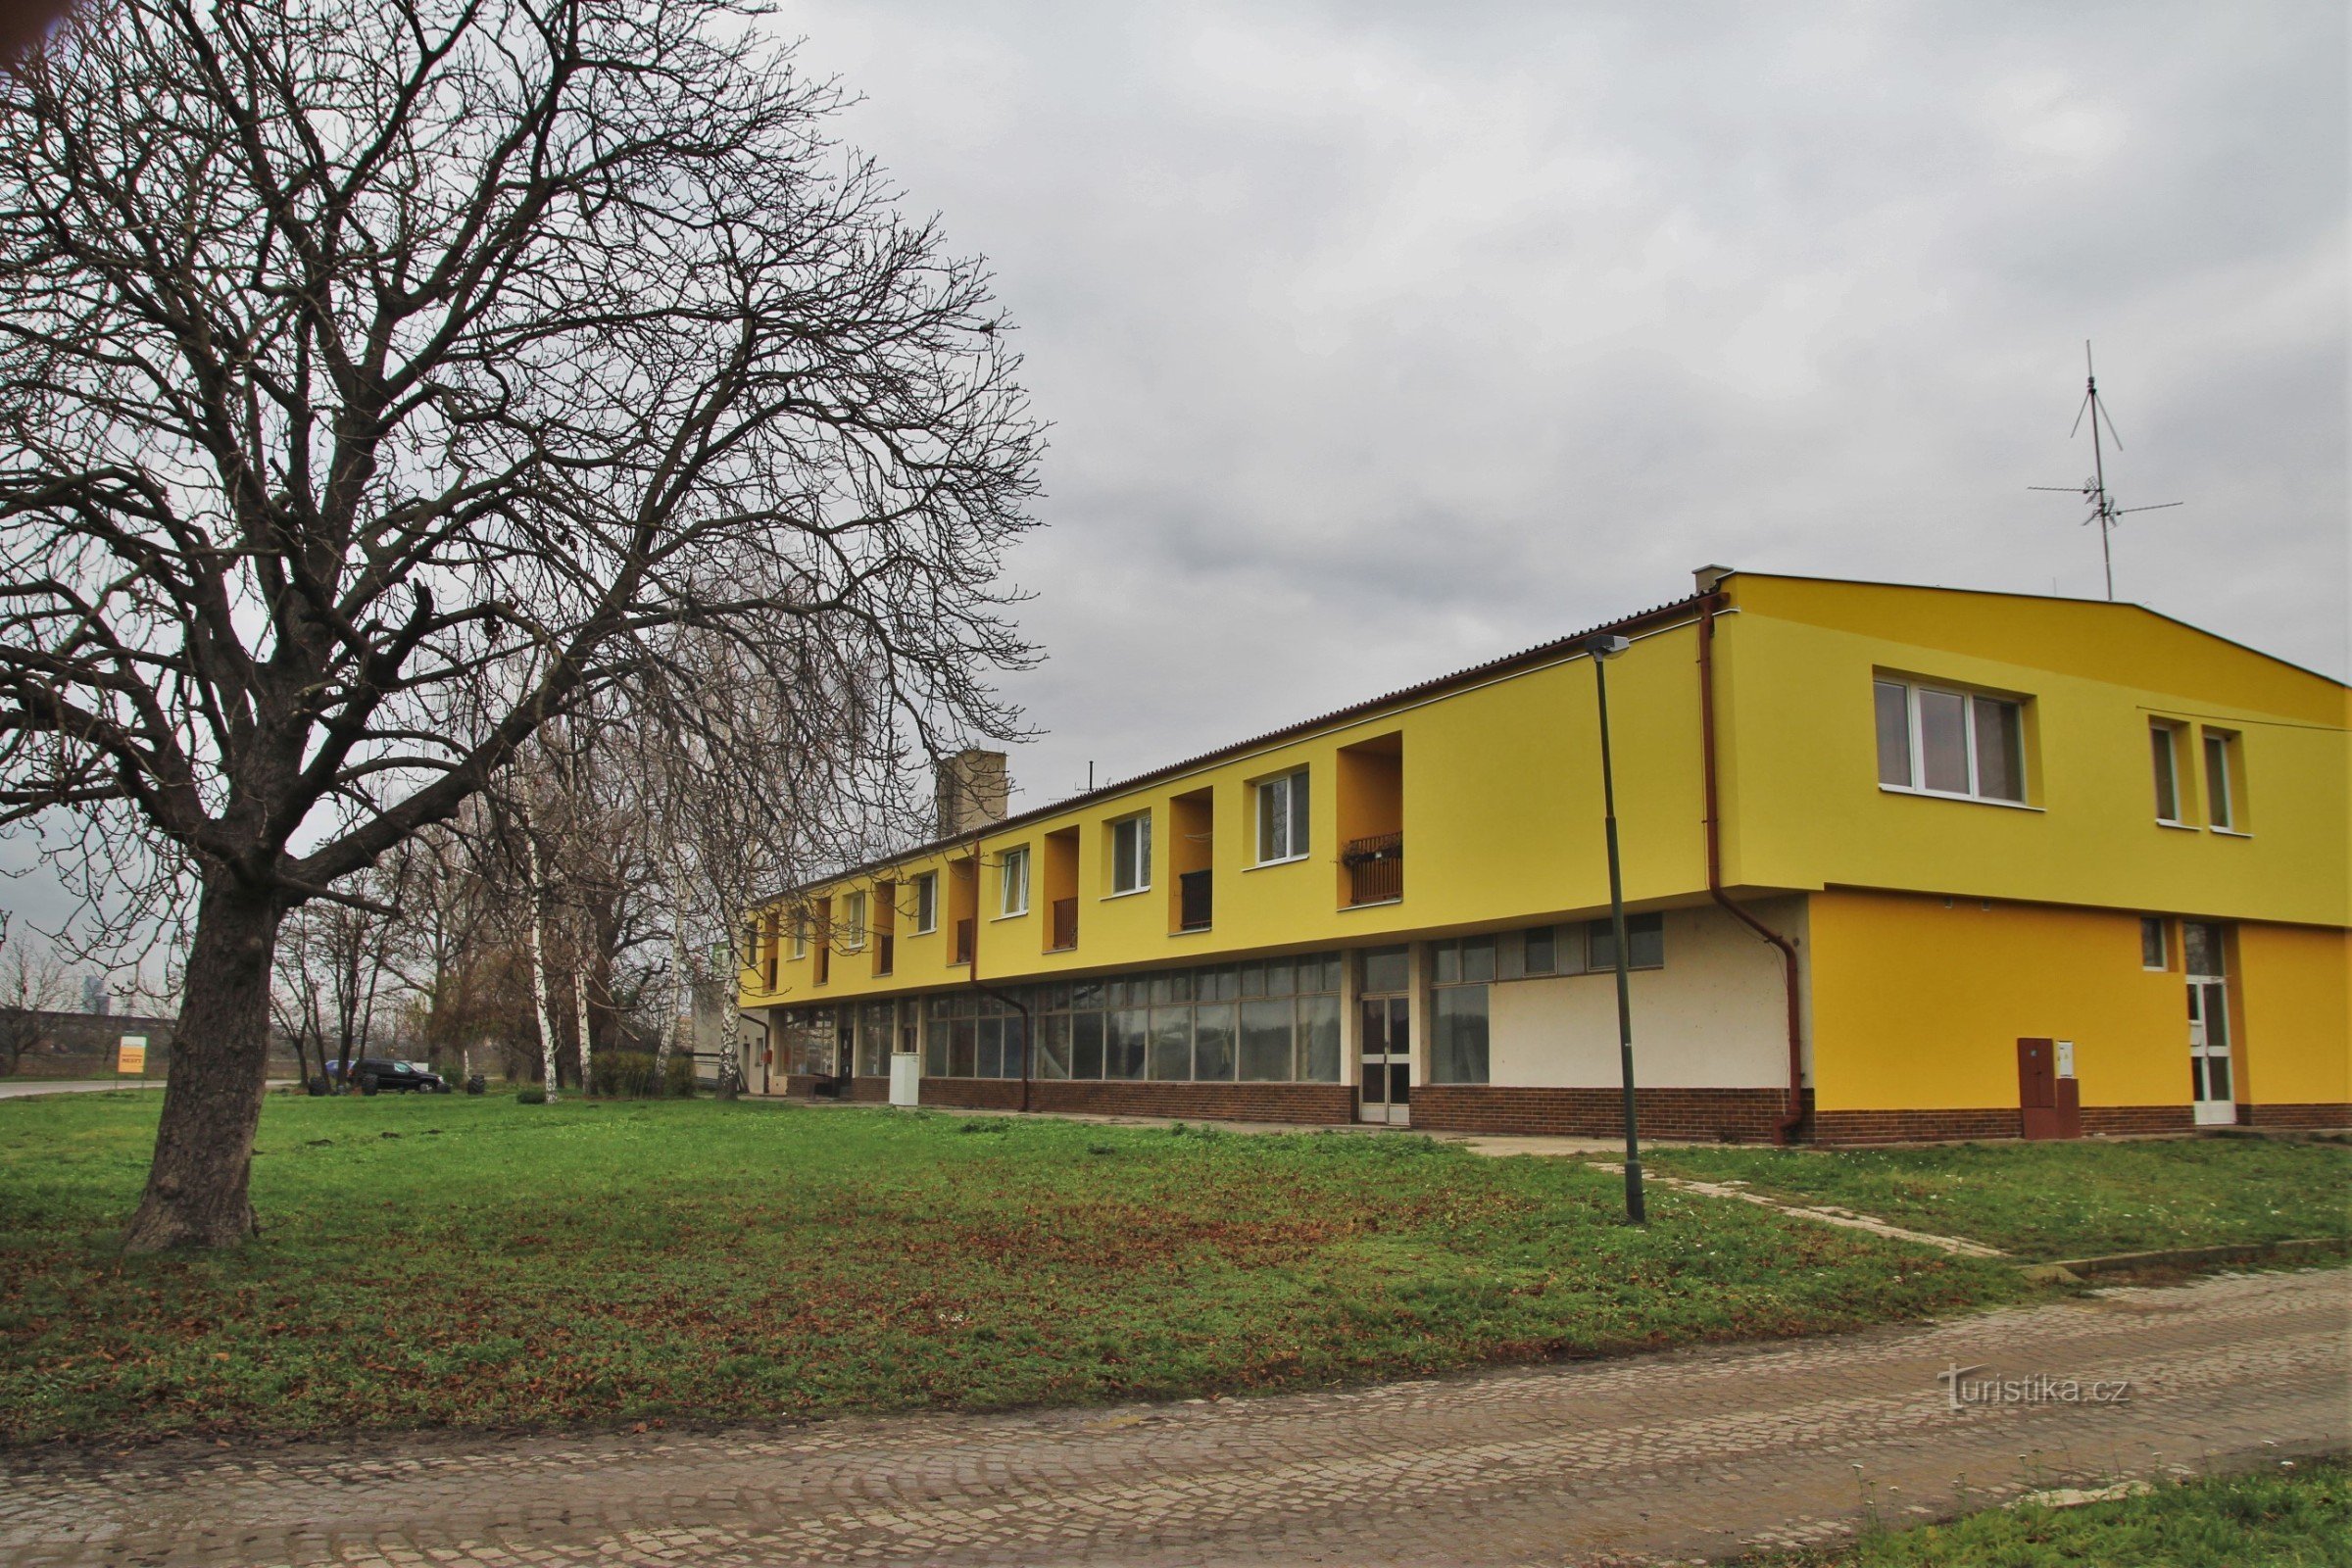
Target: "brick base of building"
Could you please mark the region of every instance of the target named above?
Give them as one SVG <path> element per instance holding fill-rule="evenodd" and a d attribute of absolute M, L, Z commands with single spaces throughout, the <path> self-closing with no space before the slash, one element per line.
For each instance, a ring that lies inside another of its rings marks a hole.
<path fill-rule="evenodd" d="M 2022 1136 L 2021 1113 L 2015 1106 L 1920 1110 L 1838 1110 L 1814 1113 L 1805 1130 L 1806 1141 L 1832 1145 L 1921 1142 L 2019 1140 Z M 2194 1131 L 2193 1111 L 2187 1104 L 2172 1105 L 2083 1106 L 2081 1111 L 2082 1134 L 2110 1136 L 2182 1134 Z"/>
<path fill-rule="evenodd" d="M 1316 1083 L 1158 1083 L 1124 1081 L 1039 1081 L 1032 1085 L 1032 1106 L 1039 1110 L 1094 1114 L 1161 1116 L 1313 1125 L 1348 1123 L 1354 1115 L 1353 1092 L 1348 1085 Z"/>
<path fill-rule="evenodd" d="M 1414 1129 L 1484 1134 L 1613 1137 L 1623 1134 L 1622 1092 L 1606 1088 L 1546 1088 L 1425 1084 L 1414 1088 L 1409 1105 Z M 1786 1108 L 1786 1091 L 1775 1089 L 1709 1089 L 1637 1088 L 1637 1126 L 1642 1137 L 1772 1143 Z"/>
<path fill-rule="evenodd" d="M 2245 1124 L 2257 1127 L 2332 1130 L 2352 1128 L 2352 1103 L 2315 1103 L 2258 1104 L 2240 1107 Z"/>

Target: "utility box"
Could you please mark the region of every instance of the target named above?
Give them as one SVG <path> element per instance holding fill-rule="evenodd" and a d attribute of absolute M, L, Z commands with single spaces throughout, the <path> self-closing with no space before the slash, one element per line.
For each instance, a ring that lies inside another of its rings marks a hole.
<path fill-rule="evenodd" d="M 891 1056 L 890 1087 L 890 1103 L 894 1105 L 913 1106 L 919 1103 L 919 1088 L 921 1073 L 921 1057 L 915 1053 L 897 1053 Z"/>

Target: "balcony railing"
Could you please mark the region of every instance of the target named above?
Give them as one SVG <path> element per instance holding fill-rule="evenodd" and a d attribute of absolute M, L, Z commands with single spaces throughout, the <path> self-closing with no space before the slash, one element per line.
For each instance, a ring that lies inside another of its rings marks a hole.
<path fill-rule="evenodd" d="M 1051 941 L 1049 951 L 1067 951 L 1077 946 L 1078 913 L 1078 900 L 1074 897 L 1053 901 L 1051 908 Z"/>
<path fill-rule="evenodd" d="M 876 952 L 875 974 L 879 976 L 889 976 L 895 971 L 895 936 L 890 933 L 879 933 L 876 938 Z"/>
<path fill-rule="evenodd" d="M 957 920 L 955 925 L 953 964 L 968 964 L 973 961 L 976 927 L 975 919 L 968 917 Z"/>
<path fill-rule="evenodd" d="M 1181 873 L 1179 877 L 1179 930 L 1194 931 L 1209 928 L 1212 921 L 1212 873 L 1208 868 Z"/>
<path fill-rule="evenodd" d="M 1350 906 L 1395 901 L 1402 895 L 1402 834 L 1396 832 L 1357 839 L 1346 844 L 1342 858 L 1349 873 Z"/>

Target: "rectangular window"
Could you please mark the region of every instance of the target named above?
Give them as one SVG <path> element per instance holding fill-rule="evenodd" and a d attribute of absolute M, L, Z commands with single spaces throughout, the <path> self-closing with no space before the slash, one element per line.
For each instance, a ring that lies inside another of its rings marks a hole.
<path fill-rule="evenodd" d="M 2230 733 L 2208 729 L 2201 735 L 2204 760 L 2207 819 L 2212 828 L 2235 832 L 2241 825 L 2241 814 L 2235 787 L 2236 737 Z"/>
<path fill-rule="evenodd" d="M 1309 851 L 1307 772 L 1302 769 L 1278 778 L 1266 780 L 1256 786 L 1258 808 L 1258 862 L 1263 864 L 1304 858 Z"/>
<path fill-rule="evenodd" d="M 1664 962 L 1663 927 L 1662 914 L 1629 914 L 1626 918 L 1629 947 L 1628 968 L 1660 968 Z M 1610 919 L 1590 921 L 1588 928 L 1589 968 L 1592 972 L 1613 971 L 1616 966 L 1614 932 Z"/>
<path fill-rule="evenodd" d="M 2220 977 L 2225 974 L 2224 935 L 2221 925 L 2205 922 L 2182 922 L 2184 970 L 2191 976 Z"/>
<path fill-rule="evenodd" d="M 1191 1009 L 1187 1006 L 1152 1007 L 1150 1012 L 1150 1077 L 1156 1081 L 1185 1081 L 1191 1078 Z"/>
<path fill-rule="evenodd" d="M 2179 824 L 2181 820 L 2180 808 L 2178 731 L 2172 724 L 2153 722 L 2150 731 L 2156 812 L 2158 821 Z"/>
<path fill-rule="evenodd" d="M 1439 987 L 1432 992 L 1432 1015 L 1431 1081 L 1441 1084 L 1486 1084 L 1489 1077 L 1489 986 L 1481 983 Z"/>
<path fill-rule="evenodd" d="M 1340 1001 L 1336 995 L 1322 994 L 1298 998 L 1298 1077 L 1302 1082 L 1339 1083 L 1341 1054 Z"/>
<path fill-rule="evenodd" d="M 1148 1012 L 1140 1008 L 1122 1008 L 1106 1014 L 1105 1063 L 1104 1076 L 1111 1079 L 1140 1080 L 1146 1076 Z"/>
<path fill-rule="evenodd" d="M 1194 1077 L 1200 1081 L 1233 1081 L 1236 1071 L 1236 1006 L 1230 1003 L 1199 1004 L 1194 1010 Z"/>
<path fill-rule="evenodd" d="M 2169 947 L 2166 923 L 2161 917 L 2141 917 L 2140 925 L 2143 969 L 2162 971 L 2169 969 Z"/>
<path fill-rule="evenodd" d="M 1962 798 L 2024 803 L 2023 705 L 2004 698 L 1880 679 L 1874 685 L 1879 782 L 1886 787 Z"/>
<path fill-rule="evenodd" d="M 1366 950 L 1361 956 L 1361 990 L 1368 994 L 1396 994 L 1408 989 L 1410 972 L 1409 954 L 1403 946 Z"/>
<path fill-rule="evenodd" d="M 919 935 L 936 932 L 938 920 L 937 873 L 926 871 L 914 877 L 914 929 Z"/>
<path fill-rule="evenodd" d="M 1524 971 L 1529 975 L 1548 975 L 1554 971 L 1556 960 L 1555 931 L 1553 927 L 1545 926 L 1527 930 L 1522 936 L 1524 962 Z"/>
<path fill-rule="evenodd" d="M 1081 1012 L 1072 1016 L 1072 1052 L 1071 1070 L 1073 1078 L 1093 1080 L 1104 1077 L 1104 1016 L 1100 1012 Z"/>
<path fill-rule="evenodd" d="M 791 957 L 797 960 L 807 957 L 808 950 L 808 934 L 806 916 L 797 913 L 786 917 L 790 924 L 790 948 Z"/>
<path fill-rule="evenodd" d="M 1111 825 L 1112 855 L 1112 885 L 1114 893 L 1128 893 L 1146 890 L 1151 884 L 1152 838 L 1150 813 L 1145 813 L 1117 821 Z"/>
<path fill-rule="evenodd" d="M 1239 1076 L 1246 1082 L 1277 1082 L 1290 1080 L 1294 1071 L 1293 1004 L 1289 999 L 1258 999 L 1242 1003 L 1240 1012 L 1240 1048 Z"/>
<path fill-rule="evenodd" d="M 855 950 L 863 947 L 866 930 L 866 908 L 867 895 L 862 891 L 849 893 L 843 898 L 842 944 L 847 949 Z"/>
<path fill-rule="evenodd" d="M 1042 1017 L 1038 1023 L 1039 1044 L 1037 1073 L 1041 1079 L 1065 1080 L 1071 1076 L 1070 1059 L 1071 1017 L 1057 1013 Z"/>
<path fill-rule="evenodd" d="M 1029 906 L 1029 850 L 1026 846 L 1004 851 L 1000 864 L 1001 915 L 1007 916 L 1026 914 Z"/>

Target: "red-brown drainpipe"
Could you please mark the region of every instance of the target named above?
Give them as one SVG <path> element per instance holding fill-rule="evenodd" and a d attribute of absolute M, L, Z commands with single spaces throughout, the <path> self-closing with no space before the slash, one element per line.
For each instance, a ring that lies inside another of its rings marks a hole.
<path fill-rule="evenodd" d="M 1802 1084 L 1802 1018 L 1799 958 L 1791 942 L 1757 919 L 1727 894 L 1722 883 L 1719 796 L 1716 753 L 1713 646 L 1716 613 L 1723 601 L 1723 595 L 1711 592 L 1701 604 L 1698 636 L 1698 660 L 1702 730 L 1702 760 L 1706 859 L 1709 892 L 1715 902 L 1781 952 L 1785 975 L 1788 1075 L 1786 1111 L 1776 1127 L 1776 1143 L 1789 1143 L 1803 1118 Z"/>

